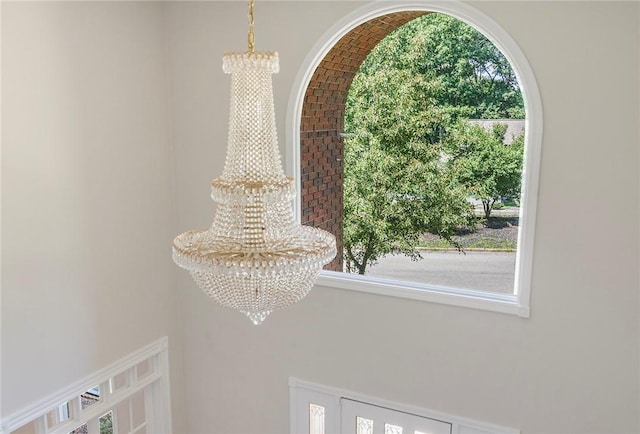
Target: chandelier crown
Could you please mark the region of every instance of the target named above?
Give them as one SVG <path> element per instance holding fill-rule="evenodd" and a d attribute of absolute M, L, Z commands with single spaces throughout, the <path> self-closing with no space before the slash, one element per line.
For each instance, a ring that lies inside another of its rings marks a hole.
<path fill-rule="evenodd" d="M 220 180 L 253 183 L 281 183 L 286 179 L 281 163 L 277 140 L 271 75 L 279 70 L 278 55 L 274 52 L 251 52 L 243 53 L 227 52 L 223 58 L 223 70 L 231 75 L 230 120 L 228 135 L 227 159 Z"/>

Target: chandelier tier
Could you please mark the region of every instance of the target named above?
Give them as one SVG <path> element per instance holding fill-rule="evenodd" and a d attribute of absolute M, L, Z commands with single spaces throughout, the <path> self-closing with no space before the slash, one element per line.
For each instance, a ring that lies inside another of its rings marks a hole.
<path fill-rule="evenodd" d="M 231 74 L 231 91 L 227 154 L 223 174 L 212 182 L 212 198 L 217 204 L 216 214 L 212 225 L 208 228 L 186 232 L 176 237 L 173 244 L 173 259 L 177 265 L 188 270 L 200 288 L 218 303 L 245 313 L 255 325 L 261 324 L 272 311 L 300 301 L 310 291 L 320 270 L 336 256 L 336 238 L 328 232 L 296 223 L 292 206 L 295 195 L 294 180 L 284 175 L 277 142 L 271 75 L 279 70 L 278 55 L 274 52 L 253 52 L 253 2 L 250 1 L 249 52 L 227 52 L 223 57 L 223 72 Z"/>

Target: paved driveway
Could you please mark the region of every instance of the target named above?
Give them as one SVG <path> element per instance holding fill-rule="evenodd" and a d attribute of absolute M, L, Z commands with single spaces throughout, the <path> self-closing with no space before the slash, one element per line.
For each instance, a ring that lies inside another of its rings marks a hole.
<path fill-rule="evenodd" d="M 453 287 L 508 293 L 513 293 L 516 252 L 469 252 L 465 254 L 449 251 L 444 252 L 423 252 L 423 260 L 413 261 L 403 255 L 391 255 L 381 259 L 377 264 L 369 268 L 368 275 L 384 278 L 417 282 L 421 282 Z"/>

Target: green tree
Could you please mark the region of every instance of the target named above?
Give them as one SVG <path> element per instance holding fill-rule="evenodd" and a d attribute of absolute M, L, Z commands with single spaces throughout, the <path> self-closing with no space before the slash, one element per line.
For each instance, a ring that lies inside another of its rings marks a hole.
<path fill-rule="evenodd" d="M 381 70 L 354 83 L 351 90 L 353 97 L 350 109 L 358 112 L 358 121 L 352 124 L 352 136 L 345 139 L 344 190 L 344 225 L 343 244 L 348 271 L 364 274 L 367 268 L 383 255 L 391 253 L 402 253 L 414 259 L 421 258 L 416 248 L 420 235 L 428 231 L 437 234 L 453 243 L 452 238 L 457 228 L 473 226 L 474 217 L 464 191 L 442 160 L 442 150 L 436 133 L 444 112 L 433 108 L 429 101 L 414 97 L 417 91 L 427 85 L 422 77 L 403 72 Z M 374 94 L 369 89 L 377 89 Z"/>
<path fill-rule="evenodd" d="M 449 159 L 448 163 L 452 170 L 474 198 L 482 202 L 485 218 L 489 219 L 496 201 L 504 197 L 519 199 L 520 195 L 524 145 L 524 132 L 515 138 L 508 146 L 504 142 L 507 125 L 496 123 L 489 132 L 480 125 L 473 125 L 462 121 L 447 136 L 446 143 Z"/>
<path fill-rule="evenodd" d="M 446 111 L 453 122 L 461 117 L 483 119 L 514 118 L 521 119 L 525 116 L 522 96 L 516 76 L 508 61 L 497 47 L 482 34 L 464 22 L 443 14 L 431 13 L 411 21 L 390 34 L 377 45 L 361 65 L 358 76 L 369 76 L 383 69 L 399 71 L 408 71 L 413 75 L 420 75 L 429 85 L 415 95 L 416 98 L 430 98 L 435 106 Z"/>
<path fill-rule="evenodd" d="M 453 151 L 445 147 L 445 138 L 461 118 L 524 118 L 522 98 L 515 74 L 501 52 L 479 32 L 458 20 L 445 15 L 432 13 L 412 21 L 393 32 L 376 46 L 362 64 L 350 87 L 345 112 L 345 129 L 349 137 L 345 139 L 344 172 L 344 247 L 347 270 L 364 274 L 368 266 L 387 253 L 402 253 L 416 260 L 421 256 L 416 248 L 421 235 L 427 232 L 437 234 L 455 245 L 451 238 L 459 228 L 475 228 L 472 208 L 468 200 L 468 183 L 462 183 L 458 178 L 460 166 L 446 163 L 446 157 Z"/>

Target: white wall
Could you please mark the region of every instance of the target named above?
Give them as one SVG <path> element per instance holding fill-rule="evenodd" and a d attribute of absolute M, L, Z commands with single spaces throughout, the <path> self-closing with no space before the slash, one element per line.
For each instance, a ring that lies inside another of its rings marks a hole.
<path fill-rule="evenodd" d="M 529 59 L 539 81 L 545 113 L 545 130 L 530 319 L 318 287 L 300 304 L 275 314 L 257 328 L 242 315 L 213 304 L 169 258 L 171 239 L 180 231 L 211 224 L 213 206 L 209 198 L 209 181 L 221 172 L 225 153 L 229 80 L 220 70 L 223 50 L 244 49 L 246 4 L 239 2 L 134 3 L 130 2 L 2 3 L 2 411 L 4 416 L 29 404 L 38 394 L 48 394 L 163 335 L 171 336 L 175 433 L 282 433 L 288 430 L 287 377 L 292 376 L 406 403 L 522 429 L 522 433 L 630 433 L 640 431 L 639 410 L 639 215 L 638 3 L 632 2 L 472 2 L 509 31 Z M 327 28 L 360 5 L 350 1 L 311 2 L 259 1 L 256 10 L 257 49 L 280 51 L 282 72 L 273 78 L 279 128 L 282 133 L 292 82 L 306 55 Z M 181 373 L 185 373 L 186 393 L 182 394 Z"/>
<path fill-rule="evenodd" d="M 189 429 L 189 433 L 283 433 L 288 429 L 287 377 L 292 376 L 384 398 L 521 429 L 523 433 L 630 433 L 639 431 L 638 236 L 638 130 L 638 4 L 634 2 L 471 2 L 509 31 L 530 61 L 539 81 L 545 113 L 545 128 L 530 319 L 318 287 L 298 305 L 272 315 L 261 327 L 255 327 L 243 316 L 212 303 L 184 275 L 181 281 Z M 222 171 L 226 140 L 228 77 L 221 73 L 221 52 L 245 47 L 245 2 L 168 3 L 167 26 L 170 60 L 179 230 L 210 224 L 213 207 L 209 199 L 209 181 Z M 257 49 L 280 51 L 282 71 L 274 80 L 278 125 L 281 133 L 292 83 L 305 56 L 327 28 L 360 5 L 356 2 L 257 2 Z"/>
<path fill-rule="evenodd" d="M 2 2 L 2 414 L 6 416 L 165 335 L 170 337 L 175 432 L 184 432 L 181 356 L 174 278 L 170 245 L 175 232 L 172 193 L 162 7 L 161 3 L 93 2 L 44 3 Z"/>

